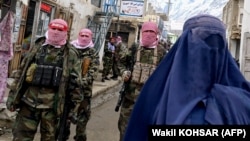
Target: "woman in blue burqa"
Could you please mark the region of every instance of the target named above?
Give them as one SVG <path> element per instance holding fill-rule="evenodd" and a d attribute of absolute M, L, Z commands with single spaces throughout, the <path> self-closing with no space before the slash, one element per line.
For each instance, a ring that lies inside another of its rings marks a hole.
<path fill-rule="evenodd" d="M 183 32 L 170 51 L 152 75 L 145 84 L 137 101 L 133 110 L 125 136 L 124 141 L 146 141 L 148 136 L 148 125 L 245 125 L 250 123 L 250 84 L 243 76 L 228 49 L 224 24 L 216 17 L 209 15 L 198 15 L 189 19 L 184 23 Z"/>

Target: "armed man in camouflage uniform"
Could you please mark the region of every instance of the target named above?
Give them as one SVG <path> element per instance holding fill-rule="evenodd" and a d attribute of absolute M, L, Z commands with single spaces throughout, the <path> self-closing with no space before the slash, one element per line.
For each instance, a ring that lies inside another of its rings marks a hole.
<path fill-rule="evenodd" d="M 85 28 L 80 31 L 77 39 L 71 42 L 72 46 L 74 52 L 76 52 L 78 58 L 76 63 L 75 64 L 79 66 L 81 66 L 81 70 L 76 72 L 80 72 L 82 73 L 76 75 L 80 76 L 81 81 L 81 85 L 78 88 L 79 91 L 83 93 L 83 100 L 81 100 L 81 95 L 75 97 L 71 97 L 74 104 L 74 106 L 71 111 L 70 115 L 70 119 L 72 119 L 73 117 L 72 123 L 76 124 L 76 134 L 74 137 L 75 141 L 85 141 L 87 140 L 86 129 L 87 124 L 90 118 L 91 112 L 91 103 L 93 84 L 94 79 L 97 74 L 98 68 L 98 54 L 97 54 L 92 41 L 92 37 L 93 33 L 90 29 Z M 70 131 L 70 125 L 67 130 Z"/>
<path fill-rule="evenodd" d="M 120 73 L 118 69 L 119 69 L 118 67 L 118 63 L 122 54 L 126 53 L 127 49 L 125 45 L 122 41 L 122 38 L 119 36 L 116 37 L 115 50 L 113 58 L 113 64 L 112 68 L 113 76 L 111 78 L 115 80 L 117 80 L 118 76 L 120 76 L 120 74 L 118 73 Z"/>
<path fill-rule="evenodd" d="M 105 80 L 109 80 L 109 78 L 107 76 L 109 75 L 111 68 L 112 70 L 113 60 L 115 49 L 115 44 L 116 40 L 115 37 L 112 37 L 108 43 L 105 47 L 104 49 L 103 62 L 102 80 L 102 82 L 105 82 Z"/>
<path fill-rule="evenodd" d="M 130 49 L 130 53 L 126 56 L 130 58 L 134 61 L 130 61 L 129 64 L 133 64 L 133 66 L 128 69 L 129 67 L 125 64 L 129 62 L 127 62 L 126 57 L 120 58 L 120 63 L 119 67 L 121 72 L 123 81 L 125 82 L 129 82 L 129 86 L 125 89 L 126 93 L 124 97 L 123 102 L 121 106 L 120 116 L 118 122 L 118 128 L 120 132 L 120 141 L 122 141 L 124 136 L 131 112 L 141 89 L 148 78 L 153 72 L 157 66 L 160 62 L 160 60 L 164 57 L 166 53 L 163 47 L 158 46 L 158 38 L 157 40 L 158 28 L 155 22 L 144 22 L 141 29 L 142 34 L 142 38 L 140 42 L 140 46 L 136 48 L 135 54 L 133 54 L 133 49 Z"/>
<path fill-rule="evenodd" d="M 11 111 L 19 110 L 13 127 L 13 141 L 22 141 L 26 140 L 32 141 L 37 131 L 38 125 L 40 124 L 41 141 L 51 141 L 56 140 L 57 120 L 62 113 L 65 101 L 66 90 L 69 84 L 69 77 L 71 73 L 80 73 L 76 70 L 81 70 L 78 66 L 73 64 L 75 61 L 72 57 L 77 55 L 68 50 L 70 45 L 67 42 L 67 34 L 68 26 L 65 20 L 59 19 L 54 19 L 49 24 L 48 30 L 46 34 L 45 42 L 36 42 L 27 55 L 23 59 L 19 69 L 13 76 L 15 80 L 15 83 L 9 87 L 10 91 L 7 101 L 7 108 Z"/>

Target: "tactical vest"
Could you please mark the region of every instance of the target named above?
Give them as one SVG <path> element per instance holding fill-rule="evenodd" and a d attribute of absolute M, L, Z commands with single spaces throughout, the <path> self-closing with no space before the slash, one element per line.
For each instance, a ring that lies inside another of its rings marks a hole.
<path fill-rule="evenodd" d="M 141 48 L 137 51 L 137 55 L 136 62 L 133 69 L 132 78 L 132 82 L 134 82 L 140 84 L 144 84 L 152 73 L 153 73 L 156 67 L 157 63 L 157 47 L 154 49 L 145 49 Z"/>
<path fill-rule="evenodd" d="M 60 48 L 55 48 L 49 45 L 45 45 L 40 48 L 37 53 L 34 61 L 30 66 L 27 71 L 26 76 L 26 82 L 34 86 L 47 87 L 52 88 L 56 88 L 59 86 L 62 75 L 63 70 L 64 50 L 65 47 L 64 46 Z"/>

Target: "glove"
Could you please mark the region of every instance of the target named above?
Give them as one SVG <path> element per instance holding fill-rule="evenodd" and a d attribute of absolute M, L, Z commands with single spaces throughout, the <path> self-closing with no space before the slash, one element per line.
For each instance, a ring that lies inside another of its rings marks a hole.
<path fill-rule="evenodd" d="M 124 71 L 122 76 L 122 80 L 125 82 L 127 82 L 131 76 L 131 72 L 129 71 Z"/>

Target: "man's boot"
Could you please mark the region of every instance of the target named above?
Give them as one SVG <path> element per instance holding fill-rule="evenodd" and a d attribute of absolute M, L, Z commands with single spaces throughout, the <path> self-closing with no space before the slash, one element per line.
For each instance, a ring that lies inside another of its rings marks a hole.
<path fill-rule="evenodd" d="M 118 80 L 118 76 L 116 75 L 114 76 L 112 76 L 111 79 L 116 80 Z"/>
<path fill-rule="evenodd" d="M 105 77 L 103 78 L 106 80 L 111 80 L 109 78 Z"/>

